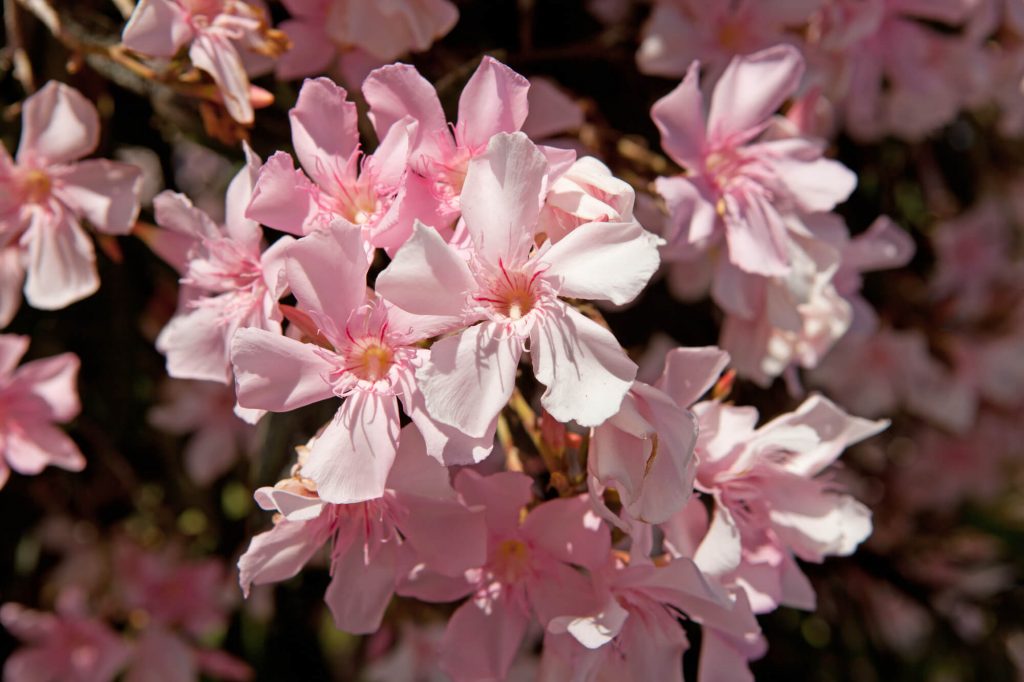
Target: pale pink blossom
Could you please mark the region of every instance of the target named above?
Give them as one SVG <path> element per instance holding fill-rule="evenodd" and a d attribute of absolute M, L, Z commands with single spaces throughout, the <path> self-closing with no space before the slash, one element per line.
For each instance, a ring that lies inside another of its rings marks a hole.
<path fill-rule="evenodd" d="M 3 307 L 7 321 L 14 312 L 17 286 L 24 272 L 24 295 L 33 308 L 57 310 L 93 294 L 99 287 L 93 243 L 80 225 L 83 218 L 98 232 L 113 235 L 128 234 L 137 219 L 142 175 L 137 167 L 104 159 L 77 160 L 95 151 L 99 141 L 99 117 L 94 105 L 74 89 L 53 80 L 23 102 L 21 141 L 14 161 L 0 145 L 0 242 L 4 247 Z"/>
<path fill-rule="evenodd" d="M 576 160 L 563 175 L 553 182 L 545 198 L 540 217 L 539 231 L 554 244 L 575 228 L 585 223 L 602 221 L 627 223 L 635 221 L 633 210 L 635 199 L 635 192 L 629 184 L 615 177 L 605 165 L 594 157 L 586 156 Z"/>
<path fill-rule="evenodd" d="M 446 234 L 459 215 L 461 194 L 471 160 L 484 154 L 493 135 L 519 131 L 528 119 L 530 81 L 491 57 L 485 57 L 465 86 L 459 99 L 458 122 L 453 126 L 448 124 L 433 86 L 411 66 L 403 64 L 388 65 L 372 72 L 363 84 L 363 92 L 370 109 L 369 116 L 380 139 L 390 135 L 395 126 L 410 117 L 417 123 L 411 142 L 407 191 L 416 207 L 415 217 Z M 573 152 L 544 147 L 543 151 L 556 166 L 555 175 L 575 159 Z"/>
<path fill-rule="evenodd" d="M 218 87 L 226 109 L 235 120 L 243 124 L 252 124 L 254 119 L 252 96 L 257 93 L 249 81 L 249 72 L 261 56 L 276 57 L 288 47 L 268 25 L 269 16 L 265 7 L 258 3 L 241 0 L 140 0 L 123 31 L 122 40 L 125 47 L 142 54 L 169 60 L 187 45 L 189 59 L 196 68 L 208 74 Z M 260 95 L 270 95 L 263 90 Z"/>
<path fill-rule="evenodd" d="M 706 118 L 704 112 L 704 99 L 698 87 L 699 64 L 693 63 L 679 87 L 653 105 L 652 115 L 661 132 L 663 147 L 671 158 L 686 168 L 687 175 L 658 178 L 656 189 L 665 200 L 671 217 L 666 239 L 676 248 L 704 251 L 724 241 L 729 261 L 744 272 L 762 275 L 787 275 L 791 266 L 789 248 L 792 227 L 783 219 L 784 214 L 828 212 L 851 194 L 857 177 L 840 163 L 824 158 L 822 142 L 800 137 L 780 138 L 762 137 L 772 122 L 772 114 L 797 90 L 804 71 L 804 61 L 795 47 L 777 46 L 749 56 L 734 59 L 715 86 Z"/>
<path fill-rule="evenodd" d="M 543 140 L 572 131 L 578 131 L 585 123 L 585 116 L 582 106 L 569 94 L 564 91 L 554 80 L 541 76 L 535 76 L 530 81 L 530 87 L 527 94 L 528 115 L 520 130 L 535 140 Z M 560 140 L 561 146 L 571 145 L 574 141 L 570 139 Z"/>
<path fill-rule="evenodd" d="M 749 407 L 734 407 L 714 400 L 693 406 L 699 422 L 697 489 L 713 499 L 713 510 L 703 538 L 692 557 L 704 573 L 745 589 L 755 613 L 769 612 L 781 604 L 806 609 L 814 609 L 815 593 L 794 559 L 821 563 L 826 556 L 849 555 L 871 532 L 871 512 L 823 474 L 845 448 L 884 429 L 888 422 L 874 422 L 850 416 L 823 397 L 814 395 L 796 409 L 756 429 L 757 411 Z M 666 539 L 671 545 L 676 535 L 672 529 L 688 525 L 679 519 L 666 527 Z M 703 506 L 695 499 L 681 515 L 705 514 Z M 687 545 L 685 538 L 674 542 Z"/>
<path fill-rule="evenodd" d="M 778 376 L 795 367 L 814 368 L 851 325 L 853 314 L 852 306 L 836 289 L 833 280 L 840 266 L 841 255 L 836 248 L 801 226 L 802 234 L 794 233 L 789 242 L 790 269 L 787 275 L 767 277 L 746 273 L 722 258 L 717 264 L 712 285 L 712 296 L 726 311 L 719 343 L 731 354 L 734 366 L 741 375 L 767 387 Z M 807 219 L 807 224 L 836 222 L 845 233 L 841 220 L 831 214 L 820 214 Z"/>
<path fill-rule="evenodd" d="M 433 343 L 429 359 L 416 373 L 429 415 L 474 437 L 494 433 L 497 416 L 513 392 L 516 368 L 528 342 L 537 380 L 546 387 L 540 403 L 558 421 L 574 420 L 584 426 L 595 426 L 617 412 L 637 370 L 609 331 L 581 314 L 558 297 L 607 300 L 620 305 L 636 297 L 658 266 L 656 239 L 636 223 L 592 222 L 579 227 L 556 244 L 536 244 L 541 201 L 549 167 L 543 154 L 521 133 L 493 136 L 485 155 L 471 161 L 461 196 L 461 209 L 472 245 L 469 262 L 435 231 L 421 225 L 377 280 L 377 291 L 406 311 L 428 317 L 451 329 L 469 328 Z"/>
<path fill-rule="evenodd" d="M 403 435 L 401 449 L 389 474 L 384 494 L 379 498 L 353 504 L 332 504 L 320 499 L 313 483 L 296 475 L 273 486 L 257 490 L 256 499 L 262 508 L 278 512 L 273 529 L 256 536 L 239 562 L 240 582 L 247 595 L 251 585 L 282 581 L 295 575 L 325 545 L 330 545 L 331 582 L 324 597 L 339 629 L 355 633 L 371 633 L 379 628 L 384 611 L 396 590 L 404 594 L 402 583 L 405 572 L 431 572 L 446 580 L 464 581 L 463 573 L 483 563 L 486 555 L 486 528 L 479 500 L 468 500 L 469 508 L 450 486 L 446 469 L 426 454 L 423 441 L 411 426 Z M 300 451 L 299 466 L 309 453 Z"/>
<path fill-rule="evenodd" d="M 676 77 L 683 75 L 692 62 L 699 59 L 708 66 L 713 75 L 717 75 L 733 57 L 749 54 L 799 37 L 789 29 L 801 27 L 826 0 L 775 0 L 768 2 L 752 0 L 656 0 L 650 17 L 644 26 L 642 40 L 636 57 L 639 70 L 648 74 Z"/>
<path fill-rule="evenodd" d="M 930 2 L 915 0 L 836 0 L 827 4 L 812 20 L 812 33 L 816 38 L 811 50 L 819 71 L 818 79 L 836 105 L 845 129 L 856 139 L 870 141 L 891 133 L 910 140 L 918 140 L 953 119 L 972 88 L 956 76 L 962 62 L 971 62 L 971 55 L 977 49 L 973 41 L 963 41 L 950 30 L 936 30 L 929 23 L 953 30 L 963 24 L 976 4 L 971 0 L 937 0 Z"/>
<path fill-rule="evenodd" d="M 870 417 L 890 415 L 901 409 L 955 432 L 963 433 L 971 427 L 977 408 L 977 398 L 970 385 L 959 381 L 952 371 L 930 353 L 926 336 L 919 330 L 899 330 L 869 327 L 846 335 L 820 365 L 809 374 L 809 381 L 855 412 Z"/>
<path fill-rule="evenodd" d="M 247 163 L 235 177 L 227 191 L 225 224 L 219 227 L 182 194 L 163 192 L 154 201 L 157 223 L 164 229 L 146 237 L 151 247 L 182 274 L 179 310 L 157 337 L 156 348 L 167 356 L 167 370 L 171 377 L 229 383 L 232 377 L 229 350 L 231 339 L 238 328 L 257 328 L 280 334 L 282 315 L 277 303 L 288 289 L 284 274 L 284 255 L 294 239 L 285 236 L 266 248 L 260 226 L 244 216 L 259 167 L 258 157 L 246 147 Z M 260 415 L 252 413 L 247 418 L 254 419 Z"/>
<path fill-rule="evenodd" d="M 13 470 L 24 475 L 39 474 L 48 464 L 72 471 L 81 471 L 86 463 L 76 444 L 54 424 L 68 422 L 77 416 L 80 410 L 76 381 L 80 363 L 78 357 L 70 352 L 16 366 L 29 347 L 29 337 L 13 335 L 0 335 L 0 449 L 0 488 Z"/>
<path fill-rule="evenodd" d="M 453 614 L 441 644 L 441 667 L 457 682 L 484 679 L 504 679 L 530 623 L 536 618 L 543 626 L 559 615 L 587 612 L 594 599 L 590 582 L 576 567 L 594 571 L 609 561 L 610 532 L 592 511 L 587 496 L 557 499 L 542 503 L 524 515 L 522 511 L 532 498 L 530 478 L 519 473 L 505 472 L 483 477 L 468 468 L 457 475 L 454 485 L 468 505 L 484 507 L 488 534 L 486 561 L 457 579 L 444 579 L 426 570 L 413 571 L 405 592 L 426 601 L 446 601 L 471 596 Z"/>
<path fill-rule="evenodd" d="M 927 285 L 935 300 L 947 301 L 959 322 L 987 314 L 999 290 L 1023 278 L 1021 267 L 1014 262 L 1013 251 L 1014 229 L 1004 207 L 990 198 L 981 202 L 956 218 L 939 223 L 931 233 L 931 242 L 936 258 L 935 269 Z"/>
<path fill-rule="evenodd" d="M 170 434 L 189 437 L 182 453 L 185 471 L 197 485 L 206 486 L 225 474 L 241 459 L 255 451 L 256 433 L 254 426 L 245 422 L 234 413 L 235 397 L 233 387 L 211 382 L 167 380 L 162 388 L 163 401 L 148 411 L 147 420 L 155 428 Z"/>
<path fill-rule="evenodd" d="M 635 381 L 619 412 L 592 432 L 588 454 L 588 473 L 601 487 L 615 487 L 628 517 L 647 523 L 661 523 L 682 509 L 692 494 L 696 467 L 694 449 L 697 439 L 697 421 L 688 409 L 716 380 L 728 361 L 729 355 L 714 347 L 700 348 L 675 348 L 664 355 L 664 368 L 654 386 Z"/>
<path fill-rule="evenodd" d="M 144 613 L 148 624 L 173 631 L 197 640 L 217 632 L 226 625 L 229 609 L 237 594 L 230 590 L 229 577 L 225 566 L 219 559 L 185 560 L 177 547 L 169 546 L 159 551 L 147 551 L 130 541 L 120 541 L 113 545 L 113 572 L 116 577 L 113 589 L 122 608 L 128 612 Z"/>
<path fill-rule="evenodd" d="M 0 607 L 0 623 L 12 635 L 24 642 L 24 646 L 11 654 L 4 664 L 3 677 L 10 682 L 107 682 L 115 678 L 125 666 L 131 654 L 131 647 L 103 621 L 75 612 L 46 613 L 32 610 L 11 602 Z"/>
<path fill-rule="evenodd" d="M 277 73 L 283 80 L 337 71 L 350 83 L 360 82 L 370 69 L 395 60 L 411 52 L 423 52 L 452 29 L 458 20 L 458 9 L 449 0 L 386 0 L 382 2 L 367 2 L 360 0 L 283 0 L 292 18 L 280 23 L 280 29 L 291 39 L 292 47 L 278 62 Z"/>
<path fill-rule="evenodd" d="M 256 328 L 240 330 L 234 337 L 231 349 L 240 406 L 283 412 L 332 397 L 345 398 L 335 416 L 312 446 L 302 474 L 316 482 L 320 497 L 331 503 L 354 503 L 381 497 L 399 441 L 399 399 L 428 441 L 430 454 L 445 461 L 457 455 L 457 464 L 481 460 L 490 450 L 494 438 L 469 440 L 447 427 L 434 425 L 424 411 L 414 375 L 426 352 L 415 344 L 431 334 L 430 320 L 409 316 L 382 298 L 367 297 L 366 276 L 368 267 L 360 233 L 340 226 L 302 238 L 289 250 L 286 268 L 290 285 L 299 303 L 299 313 L 308 321 L 302 330 L 314 343 L 308 343 Z"/>
<path fill-rule="evenodd" d="M 298 236 L 325 229 L 333 223 L 340 226 L 331 228 L 361 231 L 370 246 L 397 249 L 412 228 L 413 216 L 406 213 L 416 208 L 406 200 L 406 179 L 409 148 L 417 127 L 408 118 L 390 128 L 373 154 L 365 155 L 360 149 L 356 105 L 346 99 L 347 91 L 325 78 L 304 81 L 295 107 L 289 112 L 293 144 L 304 173 L 295 169 L 293 159 L 284 152 L 274 153 L 259 173 L 246 216 L 272 227 Z"/>
<path fill-rule="evenodd" d="M 699 680 L 753 680 L 745 663 L 764 651 L 758 624 L 742 591 L 729 592 L 705 576 L 690 559 L 677 558 L 660 567 L 644 560 L 633 563 L 612 562 L 594 575 L 598 596 L 594 612 L 558 616 L 548 624 L 541 679 L 547 682 L 570 679 L 582 682 L 611 679 L 683 681 L 682 655 L 690 645 L 678 620 L 680 616 L 703 625 Z"/>
<path fill-rule="evenodd" d="M 992 500 L 1010 485 L 1007 475 L 1007 466 L 1014 458 L 1015 446 L 1022 436 L 1019 420 L 985 410 L 976 416 L 966 434 L 954 435 L 926 426 L 915 429 L 906 442 L 900 460 L 891 467 L 891 476 L 888 483 L 888 493 L 901 508 L 916 511 L 925 510 L 954 515 L 965 502 L 974 501 L 982 503 Z M 931 485 L 919 485 L 922 476 L 930 477 Z M 933 476 L 934 471 L 943 471 L 943 476 Z"/>

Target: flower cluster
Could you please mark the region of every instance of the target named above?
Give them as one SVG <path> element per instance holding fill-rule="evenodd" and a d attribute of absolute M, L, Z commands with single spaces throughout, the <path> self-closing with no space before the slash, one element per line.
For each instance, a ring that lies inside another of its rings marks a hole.
<path fill-rule="evenodd" d="M 88 348 L 87 318 L 113 308 L 102 330 L 108 365 L 84 363 L 87 381 L 77 396 L 78 355 L 36 343 L 43 358 L 21 364 L 30 336 L 0 334 L 0 485 L 45 503 L 49 517 L 12 544 L 13 572 L 38 582 L 40 606 L 20 596 L 0 606 L 0 623 L 23 645 L 4 662 L 5 680 L 133 680 L 250 679 L 255 672 L 230 651 L 261 649 L 277 596 L 306 597 L 339 661 L 353 659 L 366 679 L 601 680 L 749 680 L 770 644 L 758 618 L 782 609 L 837 611 L 837 590 L 805 567 L 869 547 L 861 560 L 828 565 L 859 602 L 880 635 L 894 649 L 923 638 L 921 623 L 945 618 L 966 642 L 994 623 L 977 604 L 1011 585 L 998 541 L 1017 527 L 947 531 L 953 510 L 1006 494 L 1024 407 L 1020 181 L 986 178 L 976 191 L 947 192 L 929 139 L 947 124 L 948 156 L 970 149 L 973 130 L 1023 130 L 1024 14 L 1011 0 L 654 0 L 598 0 L 578 9 L 605 24 L 599 45 L 622 46 L 629 69 L 682 81 L 634 77 L 652 90 L 606 111 L 530 70 L 548 60 L 592 58 L 590 50 L 545 48 L 543 3 L 518 3 L 517 49 L 492 56 L 435 49 L 471 6 L 446 0 L 146 0 L 116 4 L 127 23 L 98 44 L 72 14 L 41 0 L 22 3 L 69 50 L 72 69 L 92 69 L 133 93 L 130 107 L 150 107 L 169 155 L 119 144 L 113 99 L 83 76 L 83 93 L 55 80 L 37 89 L 15 15 L 10 55 L 25 93 L 17 153 L 0 150 L 0 327 L 64 336 L 64 348 Z M 80 472 L 84 493 L 50 495 L 44 487 L 58 477 L 8 481 L 10 473 L 39 474 L 49 465 Z M 100 289 L 94 240 L 119 269 L 117 282 Z M 891 156 L 919 170 L 914 182 L 888 187 Z M 812 647 L 830 635 L 817 616 L 797 616 Z M 615 126 L 635 108 L 649 140 Z M 125 446 L 107 432 L 117 419 L 136 432 Z M 40 312 L 64 308 L 96 293 L 57 323 Z M 240 165 L 196 143 L 203 131 Z M 129 426 L 137 419 L 165 436 Z"/>

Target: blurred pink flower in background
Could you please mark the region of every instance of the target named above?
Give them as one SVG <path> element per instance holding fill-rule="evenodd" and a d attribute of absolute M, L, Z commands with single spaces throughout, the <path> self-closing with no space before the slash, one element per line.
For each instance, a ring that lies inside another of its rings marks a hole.
<path fill-rule="evenodd" d="M 142 173 L 137 167 L 104 159 L 78 160 L 94 151 L 99 144 L 99 116 L 94 105 L 75 89 L 53 80 L 24 102 L 22 114 L 22 134 L 15 160 L 0 146 L 0 243 L 7 247 L 4 261 L 14 267 L 0 283 L 5 289 L 0 326 L 6 326 L 17 307 L 12 303 L 21 284 L 20 271 L 26 272 L 24 295 L 32 307 L 55 311 L 94 293 L 99 287 L 93 243 L 80 225 L 83 218 L 99 232 L 112 235 L 128 235 L 138 215 Z M 21 263 L 13 263 L 16 252 Z"/>

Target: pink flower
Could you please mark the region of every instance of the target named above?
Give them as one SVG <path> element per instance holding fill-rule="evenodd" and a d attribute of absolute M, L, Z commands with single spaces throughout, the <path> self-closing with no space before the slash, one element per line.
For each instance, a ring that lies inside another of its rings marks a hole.
<path fill-rule="evenodd" d="M 589 475 L 603 487 L 613 487 L 617 490 L 625 511 L 631 517 L 647 523 L 662 523 L 683 507 L 692 492 L 696 464 L 692 455 L 697 436 L 696 422 L 693 415 L 656 387 L 635 381 L 618 413 L 593 431 L 587 461 Z"/>
<path fill-rule="evenodd" d="M 742 592 L 730 593 L 704 576 L 692 561 L 679 557 L 660 567 L 645 561 L 628 564 L 613 562 L 595 574 L 599 597 L 599 610 L 590 613 L 558 616 L 549 623 L 544 645 L 543 679 L 570 679 L 585 681 L 609 679 L 683 681 L 682 655 L 690 646 L 678 620 L 680 615 L 703 625 L 699 680 L 715 679 L 730 680 L 752 679 L 746 666 L 747 659 L 756 657 L 764 649 L 759 626 Z M 727 643 L 735 643 L 733 649 L 748 649 L 748 655 L 718 655 L 716 648 Z"/>
<path fill-rule="evenodd" d="M 281 581 L 293 576 L 326 544 L 331 543 L 331 582 L 324 597 L 339 629 L 355 633 L 371 633 L 379 628 L 384 611 L 398 586 L 400 593 L 403 572 L 411 569 L 416 572 L 429 571 L 450 580 L 462 580 L 463 572 L 484 562 L 486 534 L 483 515 L 479 507 L 467 508 L 448 482 L 447 470 L 427 455 L 423 443 L 413 428 L 406 428 L 398 457 L 390 471 L 383 496 L 354 504 L 330 504 L 321 499 L 309 481 L 295 476 L 257 491 L 256 499 L 262 508 L 280 512 L 272 529 L 255 537 L 239 562 L 240 582 L 247 595 L 250 585 Z M 300 467 L 307 454 L 300 450 Z M 316 438 L 310 444 L 310 451 L 316 447 Z"/>
<path fill-rule="evenodd" d="M 258 224 L 243 216 L 259 166 L 258 158 L 246 147 L 247 164 L 233 180 L 227 192 L 225 225 L 218 226 L 183 195 L 170 192 L 161 193 L 154 201 L 157 223 L 166 230 L 149 238 L 151 246 L 182 273 L 182 288 L 178 311 L 157 338 L 157 349 L 166 355 L 168 374 L 174 378 L 203 380 L 230 383 L 232 374 L 228 355 L 231 339 L 238 328 L 259 328 L 279 335 L 282 317 L 276 301 L 287 291 L 284 276 L 284 254 L 295 240 L 290 237 L 281 238 L 268 248 L 264 248 L 262 230 Z"/>
<path fill-rule="evenodd" d="M 825 4 L 825 0 L 778 0 L 766 3 L 755 0 L 657 0 L 643 31 L 642 41 L 636 57 L 639 70 L 648 74 L 677 77 L 685 73 L 691 63 L 698 59 L 707 64 L 714 75 L 718 74 L 733 57 L 750 54 L 792 38 L 789 29 L 802 26 L 817 8 Z"/>
<path fill-rule="evenodd" d="M 421 225 L 377 280 L 377 291 L 403 309 L 453 329 L 470 326 L 459 334 L 434 342 L 429 359 L 416 373 L 429 415 L 474 437 L 494 433 L 497 415 L 512 394 L 517 366 L 528 340 L 537 379 L 548 388 L 540 400 L 545 409 L 558 421 L 575 420 L 583 426 L 598 425 L 617 411 L 637 371 L 610 332 L 563 302 L 559 297 L 608 300 L 620 304 L 633 300 L 658 266 L 656 239 L 636 223 L 594 222 L 579 227 L 557 244 L 536 245 L 540 204 L 549 166 L 543 154 L 521 133 L 494 135 L 485 154 L 471 162 L 461 196 L 461 209 L 472 246 L 469 262 L 434 231 Z"/>
<path fill-rule="evenodd" d="M 870 511 L 821 474 L 848 446 L 883 430 L 888 424 L 851 417 L 822 396 L 812 396 L 798 408 L 756 429 L 757 410 L 747 407 L 734 407 L 714 401 L 700 403 L 692 407 L 699 420 L 697 489 L 714 499 L 713 512 L 705 534 L 692 557 L 701 570 L 726 584 L 735 583 L 746 591 L 755 613 L 765 613 L 781 604 L 813 610 L 816 595 L 794 560 L 794 555 L 804 561 L 821 562 L 826 556 L 849 555 L 871 532 Z M 703 513 L 703 508 L 696 500 L 685 514 Z M 670 545 L 674 536 L 670 526 L 666 533 Z"/>
<path fill-rule="evenodd" d="M 804 70 L 803 60 L 796 48 L 779 46 L 732 61 L 716 85 L 706 120 L 698 82 L 699 64 L 692 64 L 680 86 L 653 106 L 652 115 L 662 134 L 662 145 L 671 158 L 686 168 L 688 175 L 657 179 L 657 190 L 667 203 L 670 215 L 669 241 L 703 251 L 725 239 L 729 259 L 739 270 L 762 275 L 786 275 L 790 269 L 789 232 L 783 214 L 825 212 L 846 199 L 856 184 L 856 176 L 839 163 L 822 157 L 822 144 L 805 138 L 758 139 L 771 123 L 771 115 L 797 90 Z"/>
<path fill-rule="evenodd" d="M 113 546 L 113 569 L 117 579 L 114 586 L 118 600 L 126 612 L 144 612 L 149 624 L 186 633 L 197 640 L 216 632 L 225 626 L 230 605 L 237 594 L 230 591 L 224 564 L 216 558 L 194 561 L 185 561 L 174 546 L 158 552 L 144 550 L 131 541 L 122 541 Z"/>
<path fill-rule="evenodd" d="M 254 452 L 256 444 L 256 429 L 234 414 L 235 398 L 233 387 L 211 382 L 167 380 L 162 387 L 164 402 L 152 407 L 147 416 L 147 421 L 156 428 L 171 434 L 189 436 L 183 451 L 185 471 L 197 485 L 206 486 L 230 471 L 239 459 Z"/>
<path fill-rule="evenodd" d="M 459 18 L 457 8 L 447 0 L 401 0 L 389 2 L 365 2 L 358 0 L 283 0 L 293 19 L 283 21 L 279 28 L 292 40 L 293 48 L 279 60 L 277 72 L 280 78 L 287 79 L 316 75 L 330 71 L 337 63 L 339 73 L 357 77 L 347 82 L 359 82 L 369 69 L 359 72 L 363 64 L 373 64 L 370 68 L 393 61 L 410 52 L 423 52 L 452 29 Z"/>
<path fill-rule="evenodd" d="M 228 112 L 240 124 L 253 124 L 252 90 L 246 66 L 257 55 L 276 57 L 287 48 L 281 36 L 269 28 L 267 11 L 255 3 L 238 0 L 142 0 L 136 7 L 123 31 L 122 40 L 127 48 L 152 57 L 171 59 L 187 44 L 189 59 L 196 68 L 210 75 L 218 87 Z"/>
<path fill-rule="evenodd" d="M 541 213 L 539 230 L 554 244 L 572 230 L 586 223 L 603 221 L 629 223 L 635 221 L 633 210 L 635 199 L 635 192 L 629 184 L 613 176 L 610 170 L 596 158 L 587 156 L 576 160 L 563 175 L 553 182 L 545 198 Z"/>
<path fill-rule="evenodd" d="M 115 678 L 128 661 L 131 649 L 121 637 L 100 620 L 76 613 L 45 613 L 31 610 L 14 603 L 6 603 L 0 609 L 0 623 L 13 635 L 27 644 L 12 654 L 4 665 L 4 679 L 10 682 L 34 682 L 40 680 L 61 680 L 69 682 L 106 682 Z"/>
<path fill-rule="evenodd" d="M 663 355 L 664 362 L 660 377 L 653 386 L 636 381 L 626 397 L 620 412 L 593 430 L 587 458 L 591 489 L 597 492 L 597 486 L 615 488 L 623 505 L 622 522 L 608 515 L 610 521 L 630 531 L 634 520 L 649 524 L 665 522 L 684 507 L 692 494 L 696 467 L 694 452 L 698 431 L 695 417 L 688 409 L 717 379 L 729 360 L 728 354 L 715 347 L 699 348 L 674 348 Z"/>
<path fill-rule="evenodd" d="M 901 409 L 956 432 L 965 433 L 972 425 L 977 407 L 977 398 L 971 386 L 962 382 L 942 363 L 930 354 L 927 337 L 919 330 L 868 329 L 848 334 L 810 375 L 810 381 L 856 412 L 871 417 L 890 415 Z"/>
<path fill-rule="evenodd" d="M 850 327 L 853 313 L 850 303 L 837 291 L 834 281 L 840 266 L 840 251 L 818 235 L 819 230 L 835 228 L 845 237 L 846 229 L 841 219 L 833 214 L 816 214 L 801 222 L 787 217 L 787 224 L 796 226 L 788 246 L 790 269 L 788 275 L 767 277 L 746 273 L 722 258 L 717 264 L 712 285 L 712 295 L 727 313 L 722 326 L 720 344 L 731 354 L 734 366 L 741 375 L 767 387 L 779 375 L 787 372 L 787 379 L 794 380 L 796 367 L 813 368 Z"/>
<path fill-rule="evenodd" d="M 916 0 L 837 0 L 826 5 L 812 21 L 816 41 L 811 50 L 823 67 L 819 78 L 839 110 L 847 131 L 857 139 L 871 141 L 891 133 L 914 141 L 951 121 L 972 89 L 957 73 L 962 63 L 974 64 L 975 41 L 962 42 L 951 30 L 962 24 L 977 3 L 967 0 L 935 0 L 931 2 Z M 940 25 L 950 30 L 937 30 L 924 22 Z"/>
<path fill-rule="evenodd" d="M 459 100 L 458 122 L 452 127 L 448 124 L 433 86 L 410 65 L 394 64 L 375 70 L 363 83 L 363 93 L 370 107 L 370 118 L 379 137 L 389 135 L 396 124 L 410 117 L 418 124 L 411 143 L 408 193 L 418 205 L 416 217 L 426 224 L 444 232 L 455 222 L 460 210 L 459 200 L 471 160 L 484 154 L 491 139 L 495 134 L 517 132 L 523 127 L 529 112 L 528 93 L 531 84 L 523 77 L 491 57 L 484 58 L 463 90 Z M 541 148 L 561 171 L 576 157 L 571 151 Z"/>
<path fill-rule="evenodd" d="M 346 100 L 346 91 L 325 77 L 304 82 L 295 106 L 290 112 L 293 143 L 304 173 L 295 169 L 291 157 L 282 152 L 275 153 L 260 171 L 247 216 L 269 226 L 297 235 L 308 234 L 333 222 L 342 226 L 337 229 L 361 230 L 371 246 L 393 249 L 401 244 L 411 228 L 413 218 L 404 214 L 406 164 L 414 128 L 407 119 L 390 129 L 373 155 L 364 155 L 360 148 L 355 104 Z"/>
<path fill-rule="evenodd" d="M 81 471 L 86 463 L 76 444 L 53 424 L 67 422 L 78 415 L 80 408 L 75 382 L 79 368 L 79 358 L 71 353 L 33 361 L 15 369 L 28 347 L 29 337 L 14 335 L 0 335 L 0 442 L 0 487 L 6 482 L 11 470 L 28 475 L 38 474 L 47 464 L 73 471 Z"/>
<path fill-rule="evenodd" d="M 445 580 L 426 570 L 413 571 L 404 592 L 426 601 L 449 601 L 470 594 L 470 598 L 454 612 L 442 641 L 441 668 L 456 680 L 503 679 L 534 616 L 545 626 L 554 617 L 569 613 L 582 613 L 594 601 L 590 583 L 576 567 L 595 570 L 607 563 L 611 544 L 608 529 L 591 510 L 587 496 L 551 500 L 536 507 L 524 517 L 521 510 L 532 499 L 530 477 L 506 471 L 485 478 L 469 469 L 459 472 L 454 485 L 468 505 L 484 507 L 488 533 L 486 560 L 463 577 Z"/>
<path fill-rule="evenodd" d="M 142 175 L 136 167 L 99 158 L 72 163 L 94 151 L 99 142 L 99 116 L 94 106 L 79 92 L 53 80 L 24 102 L 22 113 L 23 128 L 16 158 L 13 162 L 6 150 L 0 147 L 0 244 L 10 248 L 16 244 L 22 263 L 14 264 L 14 252 L 6 249 L 4 293 L 7 318 L 13 315 L 14 283 L 26 271 L 24 294 L 33 308 L 57 310 L 94 293 L 99 287 L 93 244 L 79 222 L 84 218 L 101 233 L 116 235 L 128 234 L 137 219 Z"/>
<path fill-rule="evenodd" d="M 399 440 L 399 399 L 428 440 L 431 455 L 443 459 L 454 450 L 463 463 L 483 459 L 494 440 L 469 440 L 447 428 L 429 423 L 413 375 L 425 352 L 414 344 L 432 333 L 423 318 L 412 318 L 381 298 L 367 298 L 366 275 L 368 267 L 360 233 L 337 226 L 301 239 L 289 250 L 287 268 L 290 285 L 307 320 L 305 331 L 316 343 L 305 343 L 260 329 L 240 329 L 231 345 L 239 401 L 242 406 L 282 412 L 334 396 L 346 398 L 336 414 L 312 447 L 302 475 L 315 481 L 321 498 L 332 503 L 354 503 L 381 497 Z"/>

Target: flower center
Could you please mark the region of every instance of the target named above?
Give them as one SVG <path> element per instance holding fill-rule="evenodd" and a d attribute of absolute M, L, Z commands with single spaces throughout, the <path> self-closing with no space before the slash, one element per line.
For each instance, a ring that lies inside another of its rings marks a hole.
<path fill-rule="evenodd" d="M 336 193 L 333 209 L 350 223 L 360 226 L 373 222 L 383 207 L 383 203 L 374 190 L 372 178 L 361 176 L 351 185 L 340 184 Z"/>
<path fill-rule="evenodd" d="M 485 304 L 497 316 L 512 321 L 518 321 L 534 310 L 538 302 L 538 293 L 535 286 L 536 281 L 540 273 L 529 275 L 525 273 L 507 270 L 504 265 L 499 263 L 500 273 L 480 295 L 476 297 L 477 301 Z"/>
<path fill-rule="evenodd" d="M 528 571 L 530 563 L 530 552 L 526 544 L 520 540 L 514 539 L 501 541 L 496 550 L 493 561 L 494 572 L 506 582 L 515 582 L 521 579 Z"/>
<path fill-rule="evenodd" d="M 742 52 L 749 43 L 746 29 L 741 22 L 727 20 L 720 25 L 717 32 L 717 37 L 719 45 L 727 51 L 732 52 Z"/>
<path fill-rule="evenodd" d="M 24 173 L 21 179 L 21 188 L 26 200 L 31 203 L 43 203 L 49 196 L 52 189 L 52 181 L 46 173 L 37 169 L 33 169 Z"/>
<path fill-rule="evenodd" d="M 375 382 L 385 378 L 394 363 L 394 351 L 377 339 L 373 338 L 357 342 L 348 355 L 347 369 L 363 380 Z"/>

